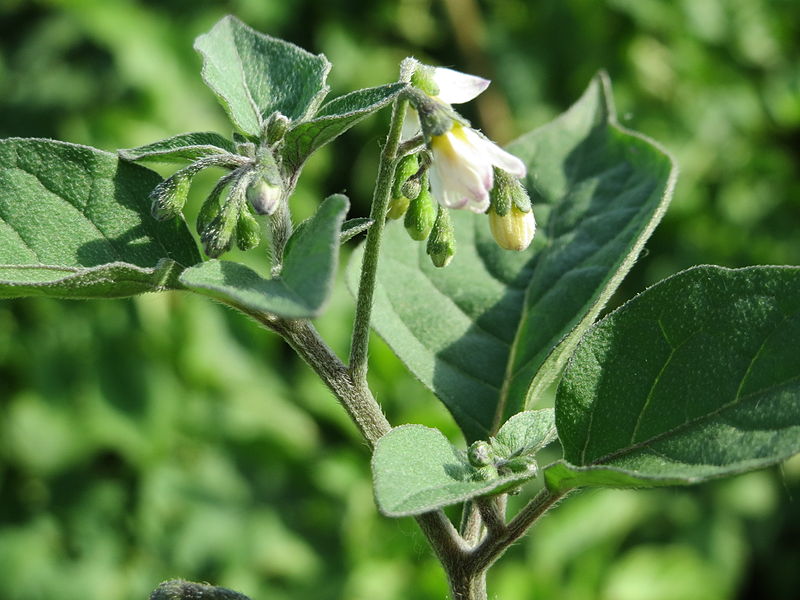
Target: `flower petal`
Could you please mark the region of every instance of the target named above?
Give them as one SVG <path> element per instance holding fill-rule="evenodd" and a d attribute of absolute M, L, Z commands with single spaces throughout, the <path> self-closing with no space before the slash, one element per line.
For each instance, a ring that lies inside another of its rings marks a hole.
<path fill-rule="evenodd" d="M 441 67 L 434 68 L 433 79 L 439 89 L 438 99 L 449 104 L 458 104 L 467 102 L 475 98 L 487 88 L 490 83 L 489 80 L 476 76 Z"/>
<path fill-rule="evenodd" d="M 486 155 L 491 164 L 502 169 L 517 178 L 521 178 L 525 176 L 527 171 L 525 164 L 517 157 L 504 150 L 488 139 L 470 129 L 464 129 L 469 137 L 472 144 L 479 146 Z"/>
<path fill-rule="evenodd" d="M 401 141 L 407 141 L 418 135 L 421 131 L 421 125 L 417 111 L 409 106 L 406 110 L 406 114 L 403 123 L 401 134 Z"/>

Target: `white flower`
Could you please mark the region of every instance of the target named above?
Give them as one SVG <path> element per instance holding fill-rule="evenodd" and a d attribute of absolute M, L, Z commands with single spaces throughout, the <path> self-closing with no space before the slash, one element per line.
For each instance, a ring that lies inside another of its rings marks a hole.
<path fill-rule="evenodd" d="M 455 122 L 450 130 L 441 135 L 433 136 L 430 141 L 430 147 L 433 154 L 433 160 L 430 170 L 430 185 L 433 196 L 441 205 L 450 208 L 466 208 L 477 213 L 483 213 L 488 209 L 490 202 L 489 194 L 494 184 L 493 167 L 502 169 L 517 178 L 525 177 L 526 167 L 519 158 L 503 150 L 474 130 Z"/>
<path fill-rule="evenodd" d="M 421 65 L 417 69 L 424 69 L 430 81 L 437 90 L 436 94 L 430 95 L 434 99 L 448 105 L 465 103 L 475 98 L 489 86 L 490 81 L 480 77 L 441 67 L 432 68 Z M 408 140 L 420 133 L 421 127 L 417 112 L 409 107 L 404 121 L 402 133 L 402 140 Z"/>

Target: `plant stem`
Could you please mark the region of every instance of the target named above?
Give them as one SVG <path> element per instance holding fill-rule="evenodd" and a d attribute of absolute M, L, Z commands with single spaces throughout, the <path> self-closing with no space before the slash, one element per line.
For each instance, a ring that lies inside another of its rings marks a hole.
<path fill-rule="evenodd" d="M 393 103 L 390 127 L 385 144 L 381 153 L 379 170 L 375 187 L 370 214 L 373 223 L 368 232 L 365 244 L 351 344 L 349 361 L 350 371 L 356 381 L 362 381 L 366 379 L 368 355 L 368 347 L 371 315 L 380 247 L 383 235 L 387 211 L 398 155 L 398 151 L 404 118 L 408 101 L 402 96 Z M 401 65 L 399 82 L 409 82 L 416 64 L 415 59 L 405 59 Z"/>
<path fill-rule="evenodd" d="M 477 572 L 485 572 L 505 551 L 510 545 L 525 534 L 532 524 L 564 496 L 567 492 L 552 492 L 544 487 L 514 518 L 511 522 L 494 534 L 490 533 L 470 556 L 468 571 Z"/>

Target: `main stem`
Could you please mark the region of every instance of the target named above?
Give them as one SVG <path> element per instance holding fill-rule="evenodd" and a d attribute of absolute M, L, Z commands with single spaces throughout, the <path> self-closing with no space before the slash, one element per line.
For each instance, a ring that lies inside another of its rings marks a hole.
<path fill-rule="evenodd" d="M 371 316 L 378 261 L 398 155 L 403 122 L 408 101 L 401 96 L 393 105 L 390 127 L 380 158 L 380 165 L 370 213 L 370 217 L 373 222 L 367 234 L 364 250 L 349 360 L 350 371 L 356 381 L 365 381 L 368 365 L 368 347 Z M 401 65 L 399 82 L 409 82 L 416 64 L 415 59 L 405 59 Z"/>

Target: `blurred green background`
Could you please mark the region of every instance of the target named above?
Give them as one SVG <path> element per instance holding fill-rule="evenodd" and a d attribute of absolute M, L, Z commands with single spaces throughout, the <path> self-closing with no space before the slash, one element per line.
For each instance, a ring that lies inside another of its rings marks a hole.
<path fill-rule="evenodd" d="M 177 576 L 233 587 L 257 599 L 411 600 L 446 597 L 444 579 L 412 521 L 379 518 L 371 497 L 367 449 L 330 395 L 273 335 L 202 298 L 170 294 L 85 303 L 32 299 L 0 302 L 0 600 L 142 600 L 160 580 Z M 504 142 L 551 119 L 575 100 L 598 68 L 611 72 L 621 122 L 655 138 L 675 154 L 682 170 L 673 206 L 615 301 L 620 301 L 659 279 L 694 264 L 800 264 L 800 5 L 794 0 L 494 0 L 326 0 L 237 0 L 210 2 L 191 0 L 0 0 L 0 136 L 46 136 L 114 150 L 197 129 L 230 133 L 223 113 L 202 83 L 192 40 L 228 12 L 252 26 L 328 56 L 335 66 L 330 77 L 333 95 L 391 81 L 404 55 L 490 77 L 495 84 L 465 113 L 493 137 Z M 510 552 L 490 574 L 490 593 L 504 600 L 551 598 L 570 600 L 719 600 L 737 598 L 800 598 L 800 461 L 696 488 L 645 492 L 591 491 L 571 497 Z M 387 114 L 361 124 L 309 162 L 293 205 L 299 218 L 308 215 L 326 194 L 343 191 L 353 199 L 355 213 L 366 213 Z M 377 339 L 371 352 L 371 381 L 392 421 L 433 424 L 456 436 L 447 414 Z M 346 352 L 352 302 L 341 284 L 319 327 L 340 354 Z M 192 213 L 213 179 L 209 176 L 194 188 Z M 242 259 L 259 262 L 258 249 Z"/>

